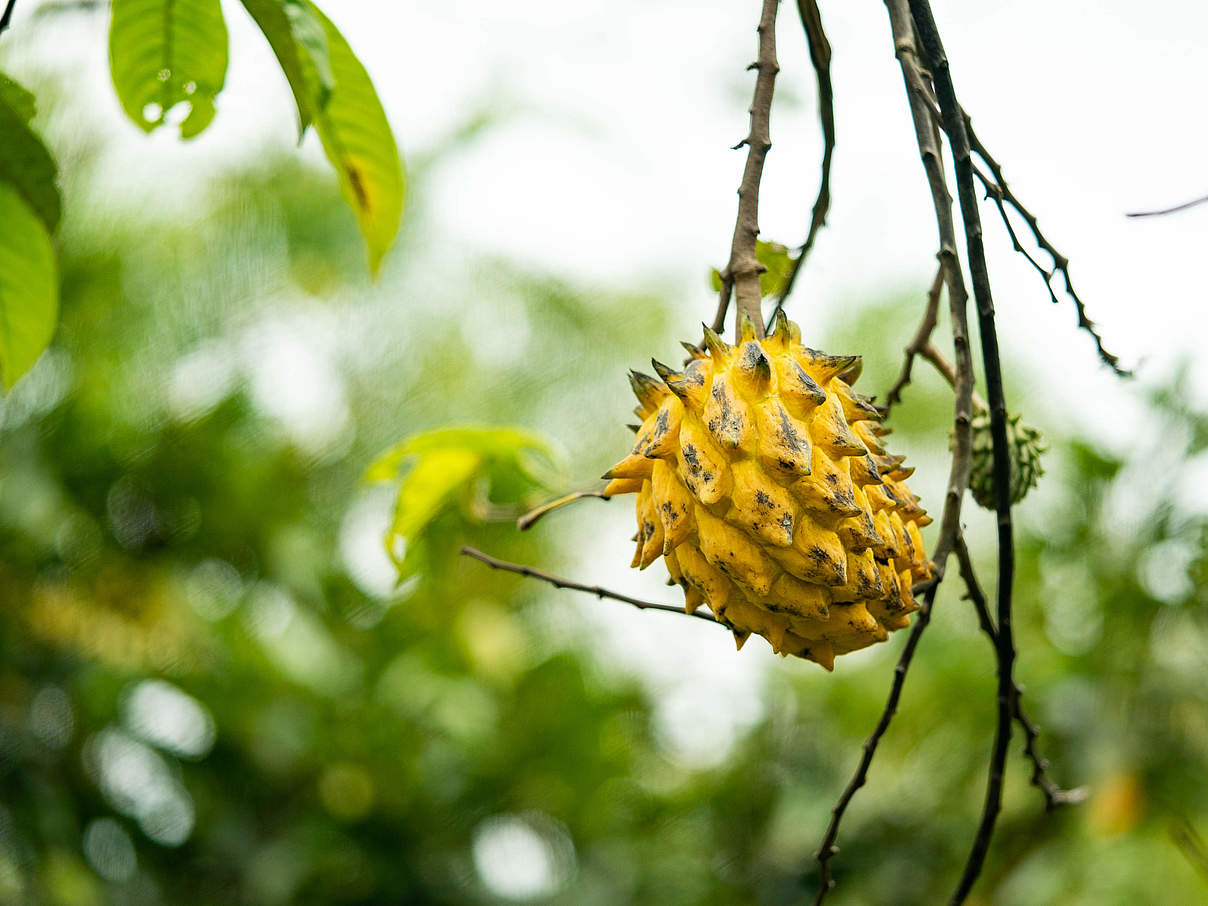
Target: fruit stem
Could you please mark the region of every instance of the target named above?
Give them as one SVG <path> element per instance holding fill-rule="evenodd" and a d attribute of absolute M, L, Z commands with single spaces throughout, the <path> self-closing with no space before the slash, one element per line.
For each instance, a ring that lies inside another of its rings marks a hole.
<path fill-rule="evenodd" d="M 739 326 L 745 313 L 755 323 L 757 336 L 762 337 L 764 333 L 761 304 L 760 274 L 765 270 L 756 257 L 756 242 L 758 235 L 758 198 L 765 158 L 770 147 L 770 112 L 775 80 L 779 67 L 776 57 L 775 25 L 779 0 L 764 0 L 758 28 L 759 48 L 757 61 L 749 66 L 758 71 L 750 113 L 750 132 L 735 148 L 748 147 L 748 154 L 742 180 L 738 190 L 739 202 L 729 261 L 722 275 L 721 299 L 726 301 L 733 289 L 737 305 L 735 329 L 736 343 L 739 338 Z"/>

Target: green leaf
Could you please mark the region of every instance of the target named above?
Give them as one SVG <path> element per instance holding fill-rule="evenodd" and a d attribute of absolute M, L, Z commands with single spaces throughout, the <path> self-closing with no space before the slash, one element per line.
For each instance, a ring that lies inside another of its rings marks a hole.
<path fill-rule="evenodd" d="M 48 344 L 54 332 L 58 310 L 58 286 L 56 262 L 50 236 L 43 222 L 12 187 L 0 183 L 0 288 L 0 381 L 7 390 L 31 367 Z"/>
<path fill-rule="evenodd" d="M 387 537 L 387 549 L 396 561 L 398 556 L 396 541 L 401 538 L 410 545 L 435 518 L 466 491 L 480 503 L 490 503 L 489 491 L 495 489 L 509 500 L 519 500 L 535 487 L 546 486 L 557 478 L 553 476 L 556 457 L 547 441 L 533 432 L 507 427 L 449 427 L 418 434 L 385 451 L 367 470 L 366 479 L 372 481 L 400 481 L 393 523 Z"/>
<path fill-rule="evenodd" d="M 756 246 L 756 258 L 766 269 L 760 276 L 761 296 L 777 296 L 782 293 L 792 269 L 794 260 L 785 245 L 758 240 Z"/>
<path fill-rule="evenodd" d="M 410 541 L 464 488 L 479 471 L 482 465 L 482 457 L 470 450 L 453 448 L 431 452 L 419 458 L 400 484 L 390 533 L 392 537 Z"/>
<path fill-rule="evenodd" d="M 38 136 L 28 125 L 35 112 L 33 96 L 10 79 L 0 75 L 0 182 L 9 185 L 41 221 L 47 231 L 53 233 L 57 228 L 61 214 L 61 200 L 55 181 L 57 173 L 55 162 Z"/>
<path fill-rule="evenodd" d="M 367 246 L 370 270 L 376 275 L 383 257 L 397 235 L 405 197 L 405 176 L 396 142 L 375 89 L 364 68 L 334 24 L 315 5 L 304 0 L 243 0 L 244 5 L 266 36 L 292 89 L 298 109 L 301 128 L 313 122 L 329 160 L 338 173 L 343 196 L 353 209 Z"/>
<path fill-rule="evenodd" d="M 335 84 L 330 58 L 326 31 L 313 6 L 304 0 L 242 0 L 244 6 L 268 41 L 291 88 L 299 114 L 299 138 L 313 121 L 316 114 L 326 106 Z"/>
<path fill-rule="evenodd" d="M 181 138 L 191 138 L 202 132 L 215 116 L 215 100 L 224 83 L 228 62 L 228 35 L 219 0 L 113 0 L 109 41 L 110 73 L 121 105 L 132 121 L 147 133 L 164 124 L 166 114 L 179 103 L 188 104 L 189 112 L 180 124 Z"/>
<path fill-rule="evenodd" d="M 0 100 L 15 110 L 24 123 L 28 125 L 36 114 L 36 102 L 34 94 L 27 90 L 4 74 L 0 72 Z"/>
<path fill-rule="evenodd" d="M 328 101 L 315 117 L 315 124 L 327 156 L 339 174 L 342 191 L 346 200 L 353 208 L 367 245 L 370 269 L 376 276 L 382 258 L 396 236 L 401 218 L 405 194 L 405 179 L 400 155 L 380 101 L 364 68 L 334 25 L 312 5 L 326 33 L 334 82 Z"/>

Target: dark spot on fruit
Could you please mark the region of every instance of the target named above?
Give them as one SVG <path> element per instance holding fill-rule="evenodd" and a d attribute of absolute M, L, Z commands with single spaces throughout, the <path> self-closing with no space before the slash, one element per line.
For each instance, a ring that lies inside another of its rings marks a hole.
<path fill-rule="evenodd" d="M 692 444 L 683 445 L 682 454 L 684 459 L 693 475 L 699 474 L 701 469 L 699 454 L 696 448 Z"/>
<path fill-rule="evenodd" d="M 770 496 L 764 490 L 756 490 L 756 500 L 759 505 L 766 508 L 772 506 L 773 502 Z"/>
<path fill-rule="evenodd" d="M 837 486 L 839 482 L 839 478 L 838 474 L 833 472 L 829 472 L 824 476 L 826 481 L 833 486 Z"/>

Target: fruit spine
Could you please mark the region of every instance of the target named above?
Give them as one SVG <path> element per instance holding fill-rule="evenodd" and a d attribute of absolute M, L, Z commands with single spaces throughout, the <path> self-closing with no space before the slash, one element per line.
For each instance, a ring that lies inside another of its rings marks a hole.
<path fill-rule="evenodd" d="M 919 529 L 931 521 L 904 482 L 913 471 L 885 449 L 879 410 L 851 388 L 862 367 L 858 356 L 830 356 L 801 345 L 799 328 L 780 312 L 773 333 L 758 341 L 752 321 L 743 319 L 739 345 L 731 347 L 706 327 L 706 352 L 685 344 L 693 357 L 681 373 L 653 361 L 659 379 L 633 371 L 630 376 L 641 420 L 632 452 L 605 474 L 607 495 L 637 493 L 637 550 L 632 564 L 643 569 L 662 556 L 672 579 L 683 588 L 688 613 L 705 604 L 733 633 L 739 649 L 752 632 L 767 638 L 775 652 L 808 658 L 831 670 L 835 656 L 887 639 L 889 631 L 905 627 L 916 606 L 910 588 L 932 575 Z"/>

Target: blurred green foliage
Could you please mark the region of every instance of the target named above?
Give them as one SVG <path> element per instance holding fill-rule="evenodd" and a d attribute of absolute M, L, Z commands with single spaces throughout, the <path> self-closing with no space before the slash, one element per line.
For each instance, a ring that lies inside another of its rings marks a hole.
<path fill-rule="evenodd" d="M 316 174 L 287 158 L 217 181 L 208 208 L 189 223 L 114 218 L 99 186 L 73 185 L 62 230 L 63 322 L 56 343 L 0 407 L 0 885 L 0 902 L 38 904 L 348 903 L 779 904 L 806 900 L 817 880 L 809 859 L 882 702 L 902 638 L 841 660 L 834 676 L 751 643 L 738 655 L 724 638 L 687 641 L 690 622 L 576 598 L 457 557 L 461 543 L 550 568 L 626 578 L 625 561 L 597 562 L 627 522 L 622 504 L 587 501 L 522 537 L 485 507 L 518 504 L 538 482 L 512 446 L 490 457 L 495 491 L 433 503 L 403 585 L 383 547 L 394 497 L 361 483 L 363 472 L 390 443 L 452 424 L 521 425 L 559 440 L 571 475 L 590 481 L 627 446 L 625 367 L 671 352 L 693 319 L 657 296 L 633 298 L 488 261 L 444 256 L 426 227 L 422 172 L 409 228 L 380 285 L 368 285 L 344 211 Z M 1138 427 L 1127 450 L 1068 435 L 1060 414 L 1030 401 L 1022 414 L 1051 440 L 1047 477 L 1019 511 L 1018 670 L 1059 782 L 1091 787 L 1087 804 L 1046 817 L 1015 743 L 1005 811 L 976 901 L 1004 905 L 1204 902 L 1208 887 L 1171 827 L 1208 828 L 1208 684 L 1208 517 L 1186 491 L 1208 456 L 1208 420 L 1177 386 L 1134 399 Z M 840 836 L 835 904 L 942 902 L 963 860 L 978 816 L 994 716 L 993 659 L 968 606 L 949 582 L 908 681 L 902 707 Z M 888 387 L 922 301 L 922 287 L 882 306 L 845 308 L 847 320 L 827 331 L 803 323 L 812 346 L 865 354 L 864 391 Z M 945 478 L 950 400 L 939 379 L 922 367 L 895 416 L 896 444 L 920 469 L 911 484 L 938 502 Z M 685 713 L 735 716 L 692 746 L 682 743 Z M 447 432 L 395 452 L 410 477 Z M 968 509 L 974 553 L 990 555 L 991 517 Z M 736 661 L 757 677 L 753 687 L 723 685 Z"/>

